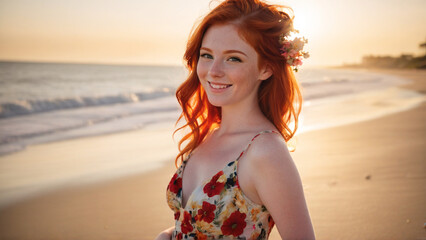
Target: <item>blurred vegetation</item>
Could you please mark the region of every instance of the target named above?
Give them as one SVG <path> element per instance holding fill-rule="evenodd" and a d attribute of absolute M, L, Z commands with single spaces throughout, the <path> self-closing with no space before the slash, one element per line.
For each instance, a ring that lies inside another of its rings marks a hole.
<path fill-rule="evenodd" d="M 416 56 L 408 54 L 403 54 L 398 57 L 388 56 L 377 56 L 373 55 L 363 56 L 361 64 L 344 64 L 343 67 L 360 68 L 403 68 L 422 69 L 426 69 L 426 42 L 419 44 L 419 47 L 425 49 L 425 54 L 422 56 Z"/>

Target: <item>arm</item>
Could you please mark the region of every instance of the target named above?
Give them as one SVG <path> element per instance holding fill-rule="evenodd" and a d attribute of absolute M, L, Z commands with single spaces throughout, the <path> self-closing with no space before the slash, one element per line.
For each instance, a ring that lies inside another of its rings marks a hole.
<path fill-rule="evenodd" d="M 254 144 L 253 155 L 253 159 L 250 170 L 256 173 L 257 177 L 253 179 L 255 189 L 259 198 L 271 214 L 273 218 L 282 239 L 296 239 L 311 240 L 315 239 L 314 232 L 307 207 L 299 174 L 295 165 L 289 153 L 285 142 L 277 136 L 269 135 L 259 136 L 258 144 Z"/>
<path fill-rule="evenodd" d="M 173 227 L 171 227 L 165 230 L 158 235 L 155 239 L 156 240 L 171 240 L 172 234 L 174 229 L 175 229 L 174 225 Z"/>

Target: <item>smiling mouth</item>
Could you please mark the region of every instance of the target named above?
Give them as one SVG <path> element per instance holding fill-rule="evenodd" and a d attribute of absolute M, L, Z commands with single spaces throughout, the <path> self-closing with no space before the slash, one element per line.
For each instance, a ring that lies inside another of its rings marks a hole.
<path fill-rule="evenodd" d="M 228 84 L 215 84 L 211 82 L 208 81 L 209 85 L 214 89 L 224 89 L 228 88 L 232 86 L 232 84 L 226 85 Z"/>

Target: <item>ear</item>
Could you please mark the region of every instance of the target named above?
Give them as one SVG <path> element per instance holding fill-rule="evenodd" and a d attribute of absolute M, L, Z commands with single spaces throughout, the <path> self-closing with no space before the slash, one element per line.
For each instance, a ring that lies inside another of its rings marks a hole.
<path fill-rule="evenodd" d="M 272 70 L 269 65 L 265 64 L 260 70 L 259 75 L 259 80 L 264 81 L 262 80 L 267 80 L 268 78 L 272 76 L 273 73 Z"/>

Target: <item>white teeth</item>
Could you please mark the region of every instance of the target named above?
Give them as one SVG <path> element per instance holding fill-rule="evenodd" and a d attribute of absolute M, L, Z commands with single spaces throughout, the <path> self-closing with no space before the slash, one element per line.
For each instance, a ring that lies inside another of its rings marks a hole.
<path fill-rule="evenodd" d="M 209 82 L 211 87 L 215 89 L 224 89 L 229 87 L 233 85 L 217 85 L 210 82 Z"/>

